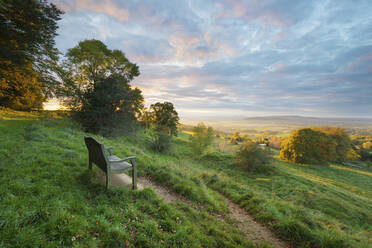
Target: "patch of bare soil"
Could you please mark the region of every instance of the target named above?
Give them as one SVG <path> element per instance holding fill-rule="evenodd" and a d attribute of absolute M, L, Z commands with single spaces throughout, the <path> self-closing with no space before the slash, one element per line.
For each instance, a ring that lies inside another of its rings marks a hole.
<path fill-rule="evenodd" d="M 230 219 L 234 225 L 242 231 L 248 239 L 257 244 L 265 242 L 270 244 L 275 247 L 280 248 L 291 247 L 283 241 L 277 238 L 268 228 L 257 222 L 243 209 L 229 199 L 224 197 L 227 203 L 229 209 L 229 213 L 225 216 L 221 215 L 214 215 L 218 218 L 226 222 L 231 223 Z M 193 205 L 194 209 L 198 207 L 190 202 L 190 201 L 163 186 L 160 185 L 152 181 L 146 177 L 139 177 L 138 180 L 137 186 L 140 190 L 146 187 L 151 187 L 158 195 L 160 197 L 169 203 L 173 203 L 179 201 L 181 201 L 190 205 Z M 112 182 L 111 186 L 115 187 L 118 186 L 126 186 L 131 185 L 132 182 L 130 177 L 125 174 L 114 174 L 112 177 Z M 105 175 L 102 171 L 98 173 L 98 178 L 101 183 L 105 184 Z"/>
<path fill-rule="evenodd" d="M 143 187 L 152 187 L 159 197 L 160 197 L 165 200 L 165 202 L 171 203 L 175 202 L 180 201 L 184 202 L 188 204 L 191 204 L 189 200 L 188 200 L 182 196 L 172 191 L 171 191 L 167 188 L 156 183 L 152 181 L 148 178 L 144 177 L 139 177 L 139 184 Z"/>

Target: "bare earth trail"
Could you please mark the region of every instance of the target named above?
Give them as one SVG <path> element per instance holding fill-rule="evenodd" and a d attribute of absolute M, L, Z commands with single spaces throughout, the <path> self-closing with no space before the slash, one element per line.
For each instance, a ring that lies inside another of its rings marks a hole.
<path fill-rule="evenodd" d="M 227 198 L 221 195 L 225 199 L 229 209 L 229 213 L 225 216 L 221 215 L 215 215 L 217 218 L 226 222 L 228 219 L 232 220 L 234 225 L 245 234 L 248 239 L 257 244 L 265 242 L 270 244 L 275 247 L 282 248 L 291 247 L 287 243 L 277 238 L 268 228 L 257 222 L 243 209 L 233 202 Z M 169 190 L 165 187 L 158 184 L 145 177 L 139 177 L 137 186 L 140 190 L 147 187 L 151 187 L 156 192 L 158 196 L 162 198 L 165 202 L 172 203 L 179 201 L 192 205 L 190 201 L 179 195 Z M 131 178 L 125 174 L 113 174 L 112 177 L 112 186 L 124 186 L 131 185 Z M 101 172 L 99 172 L 99 181 L 105 184 L 105 175 Z"/>

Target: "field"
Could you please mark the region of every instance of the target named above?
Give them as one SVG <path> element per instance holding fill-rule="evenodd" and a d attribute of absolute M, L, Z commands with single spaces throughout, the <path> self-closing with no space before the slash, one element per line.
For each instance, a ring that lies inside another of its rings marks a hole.
<path fill-rule="evenodd" d="M 188 202 L 167 203 L 160 199 L 151 188 L 135 191 L 125 188 L 113 188 L 106 192 L 103 186 L 96 180 L 97 168 L 91 173 L 87 171 L 87 153 L 83 140 L 84 133 L 71 121 L 51 114 L 29 113 L 0 110 L 0 174 L 1 180 L 0 197 L 0 247 L 54 247 L 59 246 L 94 247 L 256 247 L 231 221 L 219 218 L 229 211 L 225 196 L 238 204 L 259 221 L 271 229 L 276 235 L 294 246 L 307 247 L 368 247 L 372 242 L 372 171 L 365 169 L 353 169 L 335 164 L 329 166 L 315 165 L 302 166 L 277 160 L 275 153 L 271 164 L 266 173 L 251 173 L 235 165 L 232 153 L 213 151 L 200 158 L 193 158 L 187 143 L 189 134 L 185 133 L 174 139 L 171 151 L 163 155 L 152 152 L 148 147 L 146 133 L 140 130 L 131 136 L 110 139 L 94 136 L 106 145 L 114 147 L 119 156 L 138 156 L 139 176 L 146 176 L 185 198 Z M 256 246 L 267 247 L 271 246 L 263 242 Z"/>

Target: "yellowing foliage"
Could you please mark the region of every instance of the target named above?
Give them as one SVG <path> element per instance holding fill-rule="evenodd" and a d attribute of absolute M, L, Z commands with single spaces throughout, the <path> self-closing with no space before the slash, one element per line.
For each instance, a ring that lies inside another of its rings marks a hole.
<path fill-rule="evenodd" d="M 280 158 L 297 163 L 311 163 L 309 164 L 331 161 L 344 161 L 350 149 L 350 140 L 344 129 L 339 128 L 327 127 L 320 127 L 316 128 L 307 128 L 295 130 L 291 133 L 290 137 L 283 141 L 281 145 Z"/>
<path fill-rule="evenodd" d="M 0 75 L 3 75 L 0 79 L 0 105 L 6 107 L 18 110 L 42 109 L 42 103 L 46 100 L 42 93 L 43 87 L 43 83 L 38 80 L 39 74 L 35 72 L 31 63 L 29 63 L 23 66 L 19 66 L 12 64 L 8 61 L 4 62 L 1 62 L 0 69 Z"/>

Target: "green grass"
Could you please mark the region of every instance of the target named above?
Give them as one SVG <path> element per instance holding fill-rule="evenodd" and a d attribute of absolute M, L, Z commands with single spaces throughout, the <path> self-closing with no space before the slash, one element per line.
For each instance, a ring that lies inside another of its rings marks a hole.
<path fill-rule="evenodd" d="M 0 115 L 4 120 L 0 121 L 0 176 L 1 182 L 0 197 L 0 247 L 25 247 L 20 244 L 31 244 L 28 246 L 102 246 L 111 247 L 128 245 L 134 247 L 249 247 L 253 245 L 234 227 L 213 217 L 215 213 L 224 214 L 228 211 L 224 195 L 240 205 L 279 236 L 299 247 L 367 247 L 372 241 L 372 188 L 370 171 L 356 169 L 351 171 L 337 165 L 325 166 L 302 166 L 273 159 L 270 169 L 267 173 L 250 173 L 233 164 L 233 155 L 219 152 L 213 147 L 210 153 L 200 158 L 193 158 L 188 145 L 188 137 L 186 133 L 173 140 L 172 149 L 166 154 L 158 154 L 151 151 L 146 141 L 147 134 L 142 131 L 133 136 L 110 139 L 94 136 L 99 140 L 114 148 L 119 156 L 137 155 L 138 159 L 139 175 L 146 175 L 189 200 L 191 204 L 168 204 L 159 199 L 152 190 L 132 191 L 126 188 L 115 188 L 107 192 L 96 180 L 95 173 L 87 173 L 87 152 L 83 142 L 84 133 L 71 121 L 59 118 L 44 117 L 40 118 L 40 114 L 29 114 L 2 110 Z"/>
<path fill-rule="evenodd" d="M 252 243 L 244 237 L 242 233 L 230 225 L 213 217 L 207 210 L 217 209 L 224 212 L 222 205 L 208 198 L 212 191 L 207 189 L 203 192 L 196 192 L 192 183 L 186 179 L 182 182 L 187 186 L 173 187 L 194 200 L 203 203 L 206 207 L 197 211 L 182 202 L 167 204 L 150 189 L 133 191 L 128 188 L 114 188 L 107 191 L 96 179 L 97 168 L 92 172 L 87 171 L 87 153 L 83 140 L 84 135 L 73 122 L 64 119 L 53 118 L 35 113 L 31 114 L 5 110 L 1 110 L 0 131 L 0 247 L 169 247 L 255 247 Z M 137 137 L 110 140 L 95 136 L 106 144 L 114 146 L 119 155 L 138 155 L 140 172 L 143 174 L 149 169 L 143 164 L 155 159 L 153 166 L 164 165 L 171 162 L 165 157 L 150 153 L 144 148 L 137 146 Z M 175 179 L 170 179 L 171 186 Z M 133 140 L 132 144 L 127 140 Z"/>

